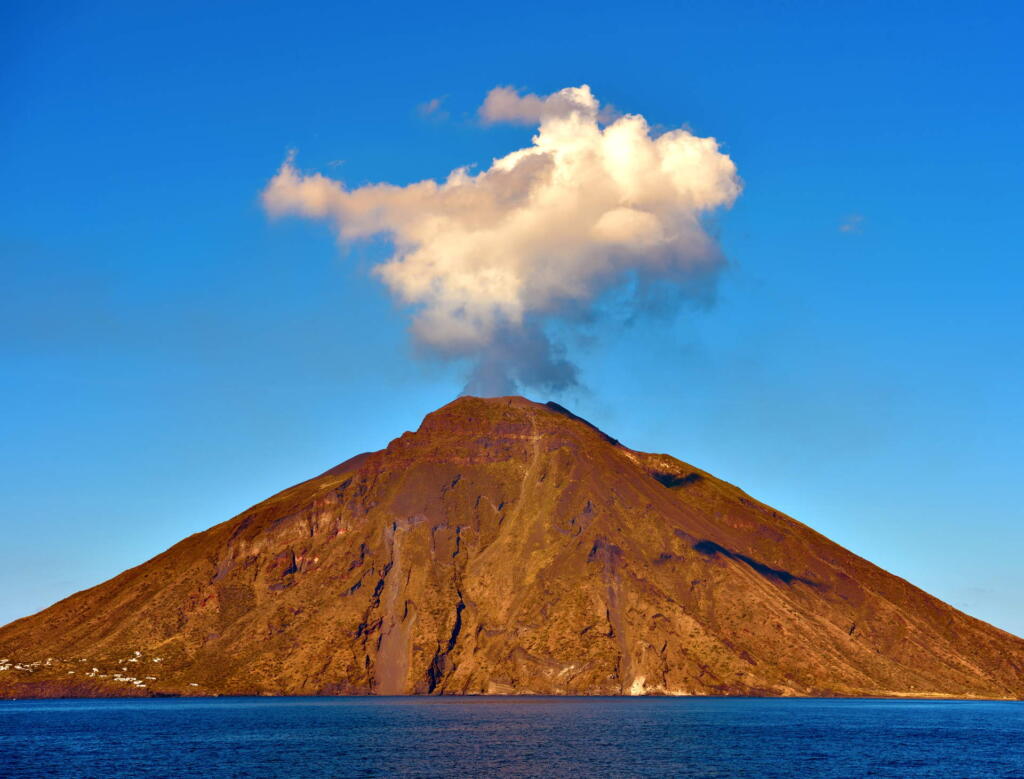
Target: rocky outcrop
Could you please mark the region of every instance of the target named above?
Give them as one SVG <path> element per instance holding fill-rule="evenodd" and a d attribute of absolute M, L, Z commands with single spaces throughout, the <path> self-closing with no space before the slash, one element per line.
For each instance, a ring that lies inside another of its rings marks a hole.
<path fill-rule="evenodd" d="M 1024 641 L 961 613 L 729 485 L 673 457 L 634 452 L 559 406 L 516 398 L 484 399 L 464 397 L 427 416 L 419 430 L 290 489 L 114 578 L 0 630 L 0 696 L 481 693 L 1021 697 L 1024 693 Z"/>

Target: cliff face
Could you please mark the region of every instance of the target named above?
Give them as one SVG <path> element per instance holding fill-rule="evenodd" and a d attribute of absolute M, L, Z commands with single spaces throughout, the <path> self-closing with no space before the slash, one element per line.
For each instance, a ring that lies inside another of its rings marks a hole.
<path fill-rule="evenodd" d="M 632 451 L 563 409 L 518 398 L 482 399 L 465 397 L 427 416 L 420 429 L 287 490 L 109 581 L 0 629 L 0 697 L 202 694 L 345 694 L 460 693 L 1024 696 L 1024 641 L 965 615 L 710 475 L 671 457 Z"/>

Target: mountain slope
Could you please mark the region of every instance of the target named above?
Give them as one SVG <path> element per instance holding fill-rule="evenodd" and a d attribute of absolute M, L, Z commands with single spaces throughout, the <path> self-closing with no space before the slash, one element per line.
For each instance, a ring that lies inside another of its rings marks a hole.
<path fill-rule="evenodd" d="M 427 416 L 419 429 L 298 485 L 104 583 L 0 629 L 0 697 L 73 695 L 454 693 L 858 695 L 1024 697 L 1024 641 L 961 613 L 731 486 L 672 457 L 632 451 L 555 404 L 541 405 L 519 398 L 484 399 L 463 397 Z"/>

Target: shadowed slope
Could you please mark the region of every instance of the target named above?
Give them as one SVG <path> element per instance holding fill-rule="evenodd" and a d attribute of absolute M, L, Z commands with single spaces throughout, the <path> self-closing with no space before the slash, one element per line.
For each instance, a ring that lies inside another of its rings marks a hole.
<path fill-rule="evenodd" d="M 669 456 L 634 452 L 564 409 L 519 398 L 483 399 L 464 397 L 427 416 L 417 433 L 406 433 L 381 451 L 358 456 L 168 550 L 137 568 L 0 629 L 0 694 L 8 696 L 193 694 L 474 693 L 885 695 L 1020 697 L 1024 692 L 1024 641 L 959 612 L 717 479 Z"/>

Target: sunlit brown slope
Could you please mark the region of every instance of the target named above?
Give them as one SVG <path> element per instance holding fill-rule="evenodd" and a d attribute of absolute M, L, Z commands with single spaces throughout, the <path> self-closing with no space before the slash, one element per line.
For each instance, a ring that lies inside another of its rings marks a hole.
<path fill-rule="evenodd" d="M 672 457 L 631 451 L 557 406 L 536 404 L 520 398 L 484 399 L 464 397 L 429 415 L 418 430 L 273 497 L 229 521 L 191 537 L 137 568 L 0 630 L 0 696 L 207 694 L 478 693 L 1023 696 L 1024 641 L 961 613 L 719 480 Z"/>

